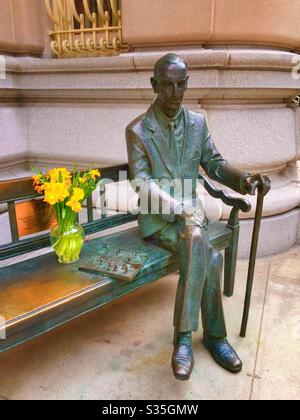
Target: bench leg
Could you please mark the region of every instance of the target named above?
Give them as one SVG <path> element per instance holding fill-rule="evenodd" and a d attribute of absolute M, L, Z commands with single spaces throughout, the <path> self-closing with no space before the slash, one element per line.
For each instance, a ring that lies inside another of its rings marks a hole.
<path fill-rule="evenodd" d="M 237 254 L 238 249 L 239 231 L 239 226 L 237 226 L 232 228 L 233 235 L 232 238 L 232 243 L 230 247 L 225 249 L 225 257 L 224 280 L 224 294 L 228 297 L 232 297 L 234 293 L 235 277 L 236 272 Z"/>

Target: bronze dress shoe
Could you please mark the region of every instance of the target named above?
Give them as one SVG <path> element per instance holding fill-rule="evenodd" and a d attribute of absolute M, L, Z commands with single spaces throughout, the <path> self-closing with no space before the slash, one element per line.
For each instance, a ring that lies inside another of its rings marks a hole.
<path fill-rule="evenodd" d="M 232 347 L 228 342 L 227 339 L 220 339 L 208 337 L 205 337 L 203 341 L 205 346 L 210 352 L 215 361 L 222 367 L 228 371 L 232 373 L 239 373 L 242 369 L 243 365 L 240 359 L 235 351 Z"/>
<path fill-rule="evenodd" d="M 172 367 L 174 375 L 178 380 L 189 380 L 194 366 L 193 352 L 192 347 L 192 340 L 191 333 L 179 333 L 174 339 L 174 349 L 172 357 Z"/>

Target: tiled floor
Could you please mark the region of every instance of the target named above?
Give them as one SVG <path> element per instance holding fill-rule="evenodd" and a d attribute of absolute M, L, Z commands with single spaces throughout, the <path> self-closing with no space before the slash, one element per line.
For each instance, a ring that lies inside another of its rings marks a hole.
<path fill-rule="evenodd" d="M 84 317 L 0 356 L 0 399 L 165 399 L 169 400 L 196 399 L 227 400 L 300 399 L 300 249 L 298 245 L 287 253 L 258 261 L 252 307 L 247 338 L 242 340 L 238 335 L 241 319 L 247 269 L 247 261 L 239 261 L 237 272 L 237 286 L 234 298 L 223 298 L 230 338 L 244 362 L 244 371 L 238 375 L 231 375 L 216 365 L 202 346 L 200 330 L 194 337 L 195 368 L 191 380 L 183 383 L 174 379 L 170 366 L 170 358 L 172 350 L 172 318 L 177 276 L 171 275 L 91 314 Z"/>

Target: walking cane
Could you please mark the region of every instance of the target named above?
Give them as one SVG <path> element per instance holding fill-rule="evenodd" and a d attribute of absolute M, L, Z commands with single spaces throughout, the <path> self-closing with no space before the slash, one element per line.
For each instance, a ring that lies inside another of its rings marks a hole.
<path fill-rule="evenodd" d="M 245 297 L 243 317 L 241 328 L 240 336 L 244 338 L 246 337 L 247 326 L 248 322 L 251 300 L 253 286 L 253 282 L 256 260 L 258 244 L 261 221 L 263 208 L 264 198 L 263 183 L 261 179 L 261 182 L 257 182 L 256 186 L 254 188 L 257 186 L 258 193 L 257 198 L 257 202 L 253 232 L 248 272 L 246 293 Z"/>

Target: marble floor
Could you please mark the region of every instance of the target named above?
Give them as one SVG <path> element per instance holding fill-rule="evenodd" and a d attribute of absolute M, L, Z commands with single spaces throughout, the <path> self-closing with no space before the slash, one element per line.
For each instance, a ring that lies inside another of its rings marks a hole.
<path fill-rule="evenodd" d="M 247 261 L 239 261 L 237 271 L 237 287 L 233 298 L 223 298 L 230 340 L 237 350 L 244 363 L 244 371 L 237 375 L 231 375 L 216 365 L 201 343 L 201 330 L 194 335 L 195 369 L 189 382 L 179 382 L 173 377 L 170 365 L 170 358 L 172 350 L 172 318 L 177 279 L 177 275 L 171 275 L 124 298 L 6 353 L 0 354 L 0 399 L 7 400 L 39 400 L 116 399 L 217 400 L 297 400 L 300 396 L 300 247 L 298 246 L 283 254 L 258 260 L 252 306 L 247 338 L 239 338 L 239 334 L 247 270 Z"/>

